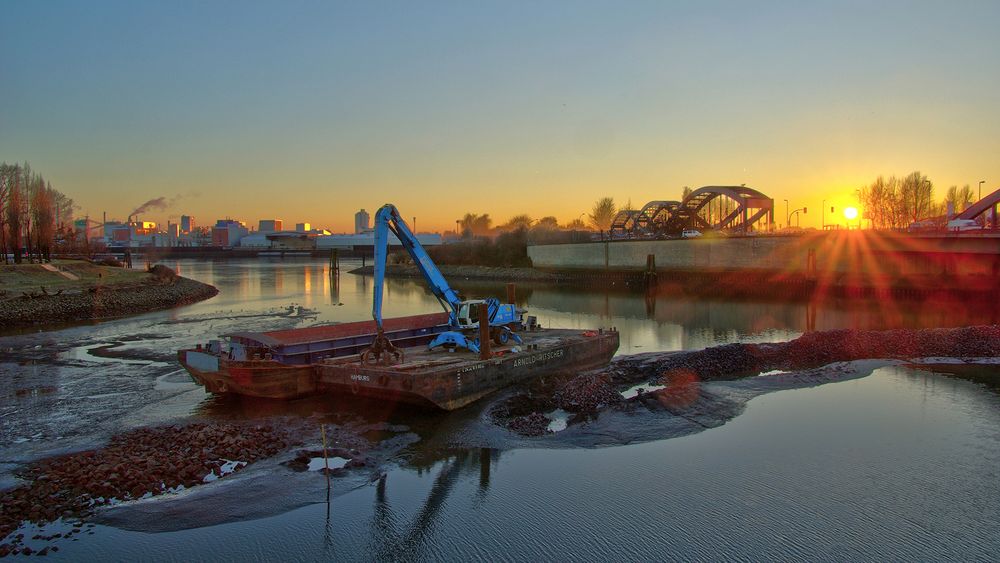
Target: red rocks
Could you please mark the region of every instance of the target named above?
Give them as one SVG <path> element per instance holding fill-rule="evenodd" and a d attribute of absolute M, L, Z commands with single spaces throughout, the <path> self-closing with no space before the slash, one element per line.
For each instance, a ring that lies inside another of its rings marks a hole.
<path fill-rule="evenodd" d="M 557 387 L 534 394 L 521 394 L 506 400 L 491 410 L 491 416 L 496 423 L 526 435 L 540 435 L 541 413 L 556 407 L 584 416 L 591 415 L 609 406 L 641 403 L 652 407 L 683 410 L 699 399 L 701 381 L 738 379 L 772 370 L 793 371 L 816 368 L 835 362 L 869 359 L 910 359 L 924 357 L 1000 357 L 1000 325 L 971 327 L 942 329 L 900 329 L 883 331 L 839 330 L 807 333 L 790 342 L 763 344 L 731 344 L 694 351 L 651 353 L 616 358 L 608 368 L 598 373 L 581 374 Z M 617 390 L 642 382 L 664 385 L 664 389 L 642 395 L 625 402 Z"/>
<path fill-rule="evenodd" d="M 218 472 L 222 460 L 242 461 L 248 463 L 271 456 L 284 449 L 290 440 L 289 431 L 269 425 L 195 423 L 190 425 L 139 429 L 112 437 L 107 446 L 99 450 L 40 460 L 27 469 L 22 476 L 31 484 L 0 492 L 0 539 L 4 538 L 25 519 L 40 524 L 62 517 L 86 515 L 91 506 L 108 503 L 112 499 L 124 500 L 142 498 L 147 492 L 156 495 L 180 485 L 191 487 L 202 483 L 202 479 L 212 471 Z M 14 546 L 0 544 L 0 552 L 13 553 Z"/>

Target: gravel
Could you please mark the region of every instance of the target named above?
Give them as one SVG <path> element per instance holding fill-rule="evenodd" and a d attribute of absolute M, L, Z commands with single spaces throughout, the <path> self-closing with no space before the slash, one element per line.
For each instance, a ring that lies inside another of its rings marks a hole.
<path fill-rule="evenodd" d="M 139 429 L 115 436 L 105 448 L 45 459 L 33 464 L 20 476 L 29 483 L 0 493 L 0 541 L 7 537 L 7 542 L 0 545 L 0 557 L 16 554 L 30 548 L 20 546 L 22 538 L 8 536 L 24 521 L 42 524 L 62 518 L 84 520 L 97 507 L 197 486 L 224 476 L 227 472 L 238 471 L 253 462 L 276 454 L 296 442 L 294 430 L 267 424 L 218 424 L 197 423 L 189 425 Z"/>

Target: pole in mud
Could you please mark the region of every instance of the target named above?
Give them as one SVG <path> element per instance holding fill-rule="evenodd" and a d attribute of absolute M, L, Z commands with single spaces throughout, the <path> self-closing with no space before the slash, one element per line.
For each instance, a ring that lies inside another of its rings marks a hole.
<path fill-rule="evenodd" d="M 321 432 L 323 447 L 324 465 L 325 467 L 324 472 L 326 476 L 327 490 L 327 514 L 329 518 L 329 512 L 330 492 L 331 488 L 330 483 L 330 475 L 328 461 L 327 438 L 326 440 L 325 424 L 321 424 Z"/>

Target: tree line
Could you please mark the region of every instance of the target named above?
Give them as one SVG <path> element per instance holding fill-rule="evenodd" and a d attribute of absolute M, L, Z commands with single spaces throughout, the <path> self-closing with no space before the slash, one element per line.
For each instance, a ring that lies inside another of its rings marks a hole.
<path fill-rule="evenodd" d="M 949 187 L 943 200 L 935 202 L 933 182 L 917 170 L 903 177 L 892 176 L 888 178 L 880 176 L 869 184 L 858 189 L 857 196 L 863 212 L 862 218 L 868 219 L 870 228 L 879 229 L 904 229 L 916 222 L 929 221 L 942 224 L 948 220 L 947 214 L 950 206 L 952 213 L 960 213 L 973 203 L 975 198 L 972 188 L 968 185 L 962 187 L 954 186 Z"/>
<path fill-rule="evenodd" d="M 16 263 L 21 263 L 24 258 L 44 260 L 50 260 L 56 239 L 73 238 L 72 220 L 74 201 L 57 190 L 26 162 L 22 164 L 9 164 L 5 162 L 0 165 L 0 250 L 6 264 L 11 258 Z"/>

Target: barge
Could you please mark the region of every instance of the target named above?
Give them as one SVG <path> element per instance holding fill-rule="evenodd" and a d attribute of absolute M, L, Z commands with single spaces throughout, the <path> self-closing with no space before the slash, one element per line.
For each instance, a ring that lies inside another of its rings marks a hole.
<path fill-rule="evenodd" d="M 379 330 L 374 321 L 258 333 L 244 332 L 225 335 L 224 339 L 177 352 L 181 364 L 208 392 L 278 399 L 291 399 L 323 393 L 363 396 L 448 410 L 460 408 L 506 386 L 542 375 L 585 371 L 606 365 L 618 349 L 619 336 L 616 330 L 586 330 L 548 329 L 532 326 L 518 333 L 522 343 L 487 347 L 488 351 L 479 354 L 461 349 L 428 349 L 427 345 L 438 335 L 451 329 L 447 312 L 384 320 L 384 335 L 402 354 L 402 359 L 390 365 L 363 362 L 361 353 L 375 342 Z"/>

